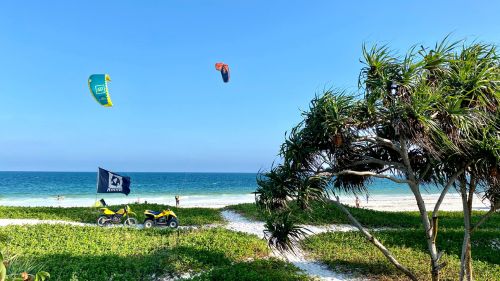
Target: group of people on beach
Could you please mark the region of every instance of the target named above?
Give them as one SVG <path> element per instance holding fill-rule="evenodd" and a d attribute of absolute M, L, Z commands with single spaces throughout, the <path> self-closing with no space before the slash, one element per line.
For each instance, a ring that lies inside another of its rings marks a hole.
<path fill-rule="evenodd" d="M 357 195 L 355 197 L 355 204 L 356 208 L 360 208 L 361 206 L 361 201 Z M 367 193 L 366 195 L 366 203 L 368 204 L 369 199 L 369 195 Z"/>

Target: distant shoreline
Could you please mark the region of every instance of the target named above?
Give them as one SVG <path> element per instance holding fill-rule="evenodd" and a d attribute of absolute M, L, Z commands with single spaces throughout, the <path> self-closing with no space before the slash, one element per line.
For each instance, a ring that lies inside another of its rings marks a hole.
<path fill-rule="evenodd" d="M 253 194 L 234 195 L 232 194 L 224 194 L 220 195 L 195 195 L 181 196 L 180 207 L 188 208 L 193 207 L 222 208 L 231 205 L 246 203 L 253 203 L 255 199 Z M 370 195 L 367 203 L 366 197 L 359 196 L 361 202 L 360 207 L 376 210 L 385 211 L 416 211 L 417 207 L 413 195 L 378 195 Z M 34 198 L 16 199 L 4 197 L 0 199 L 0 206 L 51 207 L 91 207 L 95 202 L 95 197 L 75 198 L 67 198 L 58 201 L 54 198 Z M 109 198 L 109 196 L 99 194 L 98 199 L 103 198 L 111 205 L 121 204 L 142 203 L 150 203 L 163 204 L 175 206 L 175 199 L 168 197 L 147 197 L 143 198 L 125 197 L 126 196 Z M 455 193 L 448 193 L 441 206 L 441 211 L 460 211 L 462 208 L 462 203 L 459 194 Z M 433 210 L 432 209 L 440 194 L 422 194 L 429 212 Z M 489 202 L 482 202 L 480 196 L 476 196 L 473 206 L 473 210 L 489 210 Z M 341 202 L 351 206 L 355 206 L 355 196 L 340 196 Z"/>
<path fill-rule="evenodd" d="M 0 205 L 9 206 L 42 206 L 65 207 L 89 207 L 94 205 L 97 199 L 104 198 L 108 204 L 127 204 L 139 202 L 157 203 L 175 206 L 175 196 L 180 195 L 180 207 L 201 207 L 220 208 L 230 205 L 255 202 L 255 198 L 253 193 L 258 187 L 256 180 L 257 174 L 251 173 L 162 173 L 158 172 L 144 173 L 123 173 L 132 178 L 131 193 L 127 196 L 120 194 L 96 194 L 96 173 L 88 172 L 0 172 Z M 415 200 L 407 185 L 395 183 L 389 180 L 375 179 L 368 186 L 369 198 L 368 203 L 364 194 L 359 195 L 360 201 L 360 207 L 378 210 L 394 211 L 417 210 Z M 442 210 L 461 210 L 462 204 L 460 197 L 452 188 L 447 195 L 442 206 Z M 429 205 L 427 209 L 433 209 L 431 205 L 437 201 L 441 187 L 431 185 L 422 189 L 422 194 Z M 340 193 L 342 202 L 349 205 L 355 205 L 355 196 Z M 474 201 L 474 209 L 479 210 L 489 208 L 477 196 Z"/>
<path fill-rule="evenodd" d="M 234 171 L 230 172 L 214 171 L 113 171 L 119 173 L 150 174 L 160 173 L 161 174 L 253 174 L 257 175 L 259 173 L 253 172 L 242 172 Z M 97 169 L 94 171 L 54 171 L 32 170 L 1 170 L 0 173 L 57 173 L 92 173 L 97 174 Z"/>

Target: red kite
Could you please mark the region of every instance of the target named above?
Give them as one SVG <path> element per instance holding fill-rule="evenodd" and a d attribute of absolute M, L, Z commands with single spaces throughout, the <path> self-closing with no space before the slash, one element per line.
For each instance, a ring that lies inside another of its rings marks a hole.
<path fill-rule="evenodd" d="M 221 62 L 217 63 L 215 65 L 216 70 L 220 71 L 222 76 L 223 82 L 226 83 L 229 81 L 230 76 L 229 71 L 229 67 L 228 65 Z"/>

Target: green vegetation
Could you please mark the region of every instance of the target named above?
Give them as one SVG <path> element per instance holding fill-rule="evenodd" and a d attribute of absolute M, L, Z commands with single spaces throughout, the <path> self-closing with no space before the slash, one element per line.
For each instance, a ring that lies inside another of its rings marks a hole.
<path fill-rule="evenodd" d="M 0 218 L 35 219 L 60 220 L 81 222 L 86 223 L 96 223 L 99 213 L 99 208 L 93 207 L 72 207 L 68 208 L 54 207 L 12 207 L 0 206 Z M 128 204 L 135 213 L 140 224 L 144 219 L 144 210 L 149 209 L 158 211 L 169 208 L 175 212 L 179 219 L 181 225 L 198 225 L 216 223 L 224 223 L 219 210 L 208 208 L 177 208 L 166 205 L 152 204 Z M 108 207 L 113 210 L 117 210 L 124 207 L 123 205 L 117 205 Z"/>
<path fill-rule="evenodd" d="M 0 281 L 44 281 L 50 279 L 50 275 L 48 272 L 35 270 L 36 266 L 34 266 L 28 262 L 20 263 L 17 260 L 15 256 L 9 260 L 5 259 L 2 253 L 0 251 Z M 37 273 L 30 274 L 34 272 Z"/>
<path fill-rule="evenodd" d="M 251 236 L 220 229 L 192 231 L 172 231 L 164 229 L 141 230 L 121 228 L 105 228 L 37 225 L 33 226 L 13 226 L 0 228 L 0 250 L 20 254 L 15 257 L 16 262 L 11 264 L 11 273 L 25 269 L 29 272 L 49 271 L 53 280 L 98 280 L 126 280 L 132 277 L 152 280 L 154 276 L 173 276 L 188 272 L 197 274 L 194 280 L 254 280 L 258 277 L 262 280 L 308 280 L 307 276 L 291 265 L 274 259 L 262 259 L 268 254 L 265 242 Z M 346 233 L 332 233 L 317 235 L 302 243 L 313 257 L 326 263 L 335 270 L 358 273 L 382 280 L 401 280 L 405 277 L 391 265 L 377 249 L 370 244 L 358 232 Z M 399 261 L 416 273 L 423 281 L 429 278 L 426 245 L 421 235 L 421 223 L 418 212 L 386 212 L 348 207 L 349 211 L 366 227 L 386 227 L 407 229 L 374 232 L 375 236 L 392 251 Z M 500 236 L 500 214 L 494 214 L 472 237 L 474 274 L 477 280 L 494 280 L 500 276 L 500 249 L 490 247 Z M 454 280 L 459 268 L 463 218 L 462 212 L 440 212 L 440 232 L 437 239 L 445 254 L 442 259 L 449 264 L 442 271 L 443 280 Z M 95 208 L 0 207 L 0 217 L 52 219 L 87 222 L 94 222 L 97 213 Z M 292 212 L 296 221 L 301 224 L 320 225 L 350 222 L 334 203 L 312 203 L 309 212 Z M 222 221 L 219 210 L 198 208 L 186 209 L 173 209 L 193 224 L 202 224 Z M 263 213 L 253 204 L 240 204 L 226 207 L 254 220 L 265 220 Z M 148 209 L 160 209 L 168 206 L 142 205 L 130 205 L 134 211 Z M 477 221 L 484 212 L 474 212 L 473 221 Z M 291 208 L 300 208 L 292 203 Z"/>
<path fill-rule="evenodd" d="M 279 276 L 288 276 L 292 279 L 301 280 L 301 275 L 293 268 L 288 266 L 275 273 L 267 272 L 281 265 L 276 261 L 257 261 L 268 256 L 268 249 L 265 242 L 253 236 L 237 232 L 233 232 L 219 228 L 190 231 L 174 231 L 167 229 L 157 229 L 141 230 L 126 228 L 79 227 L 63 225 L 37 225 L 33 226 L 11 226 L 0 228 L 0 251 L 16 254 L 19 262 L 27 261 L 51 273 L 51 280 L 141 280 L 154 280 L 154 276 L 174 276 L 188 272 L 195 274 L 203 271 L 214 270 L 202 278 L 209 279 L 213 276 L 251 276 L 249 272 L 239 272 L 254 268 L 264 275 L 273 276 L 270 280 L 279 280 Z M 249 263 L 241 263 L 250 260 L 257 260 Z M 235 267 L 227 270 L 235 262 Z"/>
<path fill-rule="evenodd" d="M 378 211 L 367 209 L 347 207 L 351 214 L 358 219 L 363 226 L 368 227 L 418 228 L 421 228 L 421 219 L 418 211 L 405 211 L 398 212 Z M 290 203 L 291 208 L 295 210 L 291 213 L 296 223 L 301 224 L 321 225 L 332 224 L 348 224 L 350 223 L 344 213 L 333 203 L 318 203 L 316 202 L 311 204 L 310 211 L 298 211 L 299 207 L 296 204 Z M 247 203 L 225 207 L 236 212 L 250 219 L 265 221 L 265 215 L 254 203 Z M 439 228 L 463 228 L 463 212 L 454 212 L 440 211 Z M 480 228 L 485 229 L 500 230 L 500 212 L 491 216 Z M 485 212 L 481 211 L 473 211 L 472 222 L 477 222 Z"/>
<path fill-rule="evenodd" d="M 277 281 L 288 280 L 292 281 L 297 280 L 311 280 L 308 276 L 300 272 L 295 266 L 276 259 L 271 258 L 266 260 L 258 260 L 250 262 L 241 262 L 215 269 L 207 273 L 205 273 L 192 279 L 197 281 L 214 280 L 214 281 L 223 280 L 254 281 L 254 280 L 271 281 Z"/>
<path fill-rule="evenodd" d="M 405 276 L 387 261 L 385 257 L 358 232 L 331 232 L 314 236 L 303 242 L 304 248 L 310 251 L 313 257 L 324 262 L 336 270 L 347 272 L 355 272 L 379 280 L 406 280 Z M 375 233 L 376 237 L 390 249 L 400 262 L 414 272 L 420 280 L 432 280 L 428 269 L 429 263 L 425 240 L 421 238 L 424 231 L 409 229 L 407 230 L 381 231 Z M 500 248 L 491 244 L 499 241 L 500 231 L 486 230 L 476 231 L 472 237 L 474 276 L 476 280 L 481 281 L 500 280 Z M 445 229 L 440 231 L 437 237 L 440 246 L 444 252 L 442 259 L 448 265 L 441 270 L 441 280 L 457 280 L 460 263 L 460 256 L 463 234 L 462 230 Z"/>
<path fill-rule="evenodd" d="M 500 183 L 498 175 L 500 170 L 500 83 L 500 55 L 495 44 L 451 42 L 446 38 L 432 47 L 412 47 L 402 56 L 385 46 L 362 47 L 363 57 L 358 83 L 359 91 L 355 93 L 339 90 L 326 90 L 312 99 L 309 109 L 302 113 L 302 120 L 288 132 L 280 150 L 281 161 L 257 178 L 258 187 L 255 192 L 257 205 L 270 214 L 266 221 L 269 243 L 284 248 L 293 247 L 293 240 L 302 230 L 294 226 L 294 219 L 310 207 L 312 202 L 322 202 L 330 192 L 354 194 L 366 192 L 374 178 L 380 178 L 406 185 L 413 194 L 419 212 L 429 260 L 427 264 L 433 281 L 438 281 L 440 270 L 444 266 L 440 261 L 440 245 L 435 243 L 439 233 L 441 198 L 429 210 L 422 195 L 428 184 L 442 185 L 441 196 L 445 195 L 452 186 L 459 187 L 463 204 L 464 222 L 460 272 L 456 277 L 460 280 L 472 280 L 471 247 L 470 234 L 478 230 L 484 220 L 500 209 Z M 418 280 L 411 270 L 402 266 L 386 247 L 365 231 L 353 214 L 336 200 L 339 207 L 368 240 L 383 253 L 390 262 L 413 281 Z M 489 210 L 477 223 L 472 222 L 473 199 L 476 192 L 484 192 L 482 197 L 491 203 Z M 301 208 L 290 208 L 289 201 L 296 201 Z M 432 219 L 427 216 L 433 210 Z"/>
<path fill-rule="evenodd" d="M 359 232 L 317 234 L 302 242 L 303 247 L 310 252 L 312 256 L 328 265 L 334 270 L 349 273 L 353 272 L 379 280 L 406 280 L 405 275 L 399 271 Z M 428 262 L 427 245 L 422 237 L 421 222 L 418 212 L 387 212 L 347 207 L 351 213 L 366 227 L 383 227 L 398 228 L 398 230 L 377 231 L 373 233 L 396 257 L 400 262 L 411 270 L 422 280 L 431 280 L 428 268 Z M 496 246 L 500 241 L 500 214 L 496 213 L 489 218 L 472 236 L 473 261 L 475 280 L 500 280 L 500 247 Z M 448 264 L 441 272 L 442 280 L 455 280 L 459 273 L 460 261 L 463 233 L 463 212 L 449 212 L 441 211 L 439 225 L 440 231 L 437 237 L 437 243 L 441 246 L 444 253 L 442 260 Z M 309 212 L 298 212 L 299 206 L 292 204 L 294 219 L 300 224 L 324 225 L 329 224 L 348 224 L 349 222 L 344 213 L 339 210 L 337 206 L 332 203 L 313 203 Z M 265 213 L 261 212 L 254 203 L 229 206 L 226 208 L 237 212 L 250 219 L 265 221 Z M 484 211 L 474 211 L 471 221 L 476 222 L 484 215 Z"/>

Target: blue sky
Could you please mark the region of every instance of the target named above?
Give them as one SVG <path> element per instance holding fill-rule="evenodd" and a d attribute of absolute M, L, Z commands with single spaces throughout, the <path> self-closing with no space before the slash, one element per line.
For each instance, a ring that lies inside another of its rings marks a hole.
<path fill-rule="evenodd" d="M 274 161 L 285 132 L 300 120 L 300 111 L 306 109 L 311 98 L 325 88 L 334 87 L 357 91 L 361 43 L 389 43 L 394 49 L 404 51 L 413 44 L 431 45 L 452 31 L 454 39 L 475 39 L 495 43 L 500 42 L 500 3 L 493 1 L 341 1 L 185 1 L 4 1 L 0 8 L 0 170 L 77 171 L 94 171 L 98 165 L 120 171 L 205 171 L 254 172 L 268 167 Z M 88 93 L 87 78 L 91 73 L 108 73 L 111 77 L 110 91 L 114 108 L 100 107 Z M 219 61 L 229 63 L 231 70 L 231 82 L 225 85 L 213 65 Z"/>

